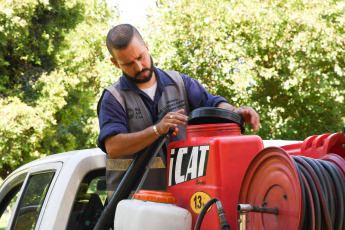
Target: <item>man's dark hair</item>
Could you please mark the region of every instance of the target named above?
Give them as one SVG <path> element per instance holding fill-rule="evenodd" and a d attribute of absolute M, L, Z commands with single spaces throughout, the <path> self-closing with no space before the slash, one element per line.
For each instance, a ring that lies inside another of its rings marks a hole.
<path fill-rule="evenodd" d="M 109 51 L 112 56 L 114 57 L 112 50 L 114 49 L 118 49 L 119 50 L 127 48 L 129 44 L 135 35 L 140 41 L 144 42 L 142 38 L 142 37 L 136 28 L 129 24 L 121 24 L 116 26 L 109 30 L 106 40 L 106 44 Z"/>

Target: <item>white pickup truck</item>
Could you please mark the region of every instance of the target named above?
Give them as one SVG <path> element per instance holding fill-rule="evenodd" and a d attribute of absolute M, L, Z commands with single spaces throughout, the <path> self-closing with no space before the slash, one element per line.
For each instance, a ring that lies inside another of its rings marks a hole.
<path fill-rule="evenodd" d="M 19 168 L 12 173 L 5 179 L 0 188 L 0 230 L 5 229 L 42 229 L 46 230 L 53 229 L 59 230 L 64 229 L 93 229 L 104 208 L 107 203 L 106 198 L 107 196 L 105 178 L 105 154 L 99 149 L 88 149 L 57 154 L 42 158 L 29 163 Z M 265 146 L 278 146 L 295 143 L 299 143 L 296 141 L 264 141 Z"/>
<path fill-rule="evenodd" d="M 105 154 L 99 149 L 87 149 L 83 150 L 58 154 L 39 159 L 29 163 L 19 168 L 12 173 L 5 179 L 0 188 L 0 229 L 42 229 L 46 230 L 53 229 L 59 230 L 64 229 L 93 229 L 106 203 L 105 166 Z"/>

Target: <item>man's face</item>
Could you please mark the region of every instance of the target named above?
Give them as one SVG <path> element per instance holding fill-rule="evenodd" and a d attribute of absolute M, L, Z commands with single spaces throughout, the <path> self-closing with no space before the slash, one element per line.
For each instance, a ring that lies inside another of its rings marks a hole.
<path fill-rule="evenodd" d="M 121 69 L 126 77 L 132 81 L 137 84 L 146 83 L 152 78 L 153 68 L 151 56 L 149 55 L 148 48 L 145 43 L 141 41 L 136 37 L 134 37 L 126 49 L 120 50 L 113 50 L 115 58 L 110 59 L 117 67 Z"/>

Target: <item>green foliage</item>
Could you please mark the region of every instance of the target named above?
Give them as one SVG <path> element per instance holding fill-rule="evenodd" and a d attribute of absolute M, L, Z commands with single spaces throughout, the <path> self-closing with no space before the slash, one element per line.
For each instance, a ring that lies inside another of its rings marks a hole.
<path fill-rule="evenodd" d="M 344 96 L 345 92 L 345 3 L 341 1 L 321 0 L 308 1 L 298 0 L 289 1 L 229 0 L 159 0 L 149 19 L 148 30 L 142 30 L 158 67 L 182 72 L 196 78 L 213 94 L 225 96 L 234 106 L 249 105 L 255 108 L 261 116 L 262 129 L 256 133 L 264 139 L 303 139 L 311 135 L 338 132 L 345 122 Z M 109 21 L 113 17 L 104 0 L 1 0 L 0 8 L 0 177 L 4 178 L 10 172 L 22 164 L 43 156 L 65 151 L 95 147 L 99 130 L 96 112 L 96 103 L 104 87 L 114 82 L 120 73 L 109 61 L 109 55 L 104 43 L 109 27 Z"/>
<path fill-rule="evenodd" d="M 180 71 L 197 79 L 212 93 L 224 96 L 234 106 L 249 105 L 255 108 L 260 115 L 262 127 L 258 133 L 263 139 L 295 139 L 302 140 L 311 135 L 334 132 L 339 132 L 345 121 L 344 97 L 345 93 L 345 3 L 341 1 L 324 0 L 308 1 L 299 0 L 289 1 L 266 1 L 250 0 L 246 1 L 206 0 L 180 0 L 176 1 L 160 0 L 150 19 L 148 44 L 160 68 Z"/>
<path fill-rule="evenodd" d="M 104 45 L 105 37 L 109 28 L 108 21 L 113 17 L 104 0 L 87 1 L 83 0 L 61 0 L 57 1 L 39 0 L 5 0 L 0 3 L 0 129 L 0 150 L 1 154 L 0 169 L 0 177 L 4 178 L 10 172 L 22 164 L 40 157 L 60 152 L 78 149 L 96 147 L 96 141 L 99 130 L 96 112 L 96 104 L 101 92 L 104 87 L 114 80 L 114 71 L 108 60 L 107 51 Z"/>

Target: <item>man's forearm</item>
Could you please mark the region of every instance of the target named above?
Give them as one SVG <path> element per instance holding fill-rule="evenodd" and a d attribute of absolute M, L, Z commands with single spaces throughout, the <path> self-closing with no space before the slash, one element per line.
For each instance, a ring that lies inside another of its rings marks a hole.
<path fill-rule="evenodd" d="M 233 110 L 237 108 L 233 106 L 226 102 L 221 102 L 216 106 L 219 108 L 225 109 L 233 111 Z"/>
<path fill-rule="evenodd" d="M 108 155 L 112 158 L 116 158 L 121 156 L 128 155 L 135 153 L 145 148 L 156 140 L 158 139 L 159 135 L 168 133 L 170 128 L 177 128 L 177 125 L 186 125 L 188 118 L 184 113 L 183 109 L 176 112 L 170 112 L 164 116 L 164 117 L 156 126 L 156 132 L 153 128 L 153 125 L 141 131 L 132 133 L 122 133 L 115 136 L 111 136 L 107 137 L 105 141 L 105 145 Z"/>
<path fill-rule="evenodd" d="M 117 158 L 121 156 L 128 155 L 135 153 L 145 148 L 156 140 L 158 139 L 158 137 L 151 126 L 141 131 L 133 133 L 122 133 L 115 136 L 111 136 L 107 137 L 105 141 L 105 145 L 108 155 L 112 158 Z"/>

